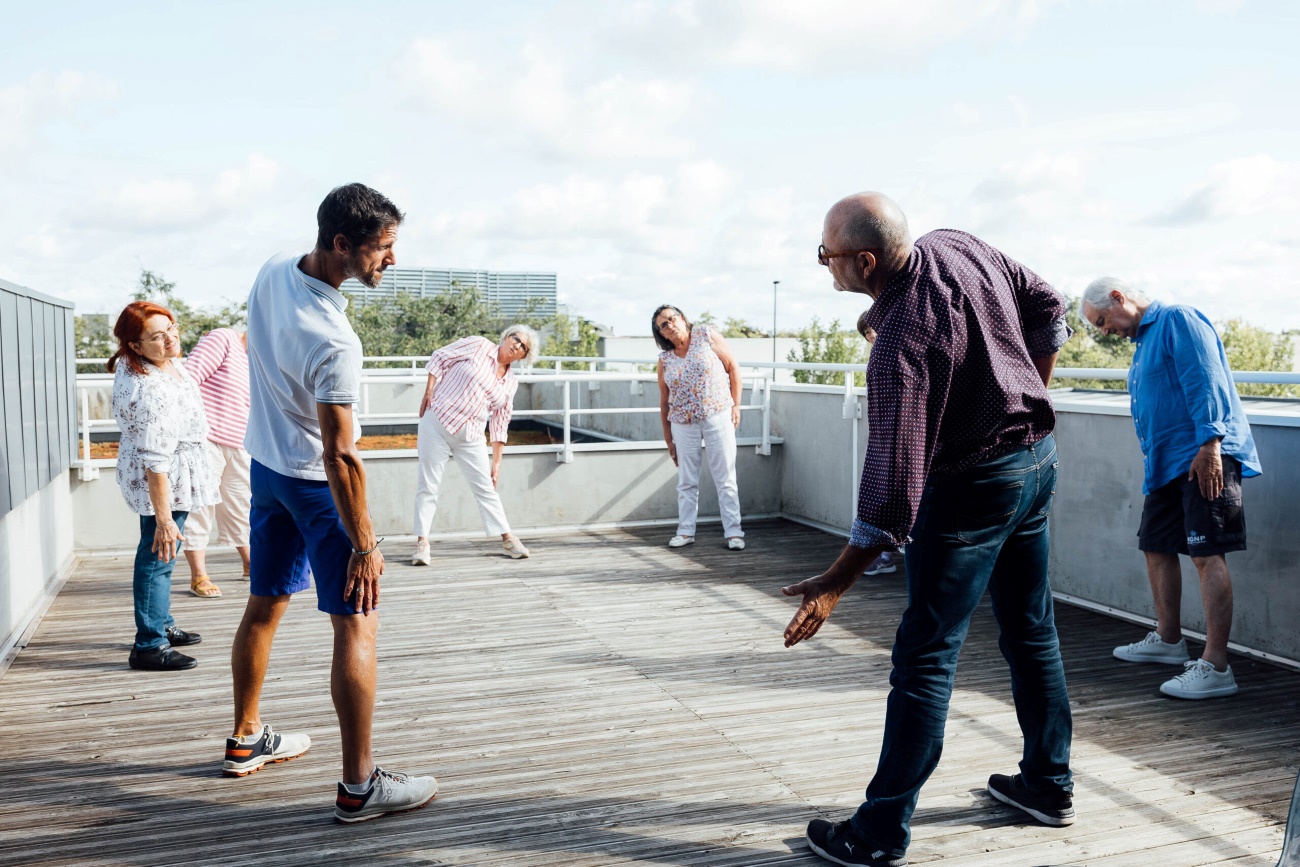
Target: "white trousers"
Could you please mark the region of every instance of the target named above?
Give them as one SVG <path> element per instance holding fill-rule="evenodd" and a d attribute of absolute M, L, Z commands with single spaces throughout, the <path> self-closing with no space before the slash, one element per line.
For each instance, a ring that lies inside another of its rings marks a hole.
<path fill-rule="evenodd" d="M 510 529 L 501 500 L 491 482 L 490 459 L 484 436 L 484 425 L 473 422 L 467 423 L 455 434 L 449 433 L 430 408 L 421 418 L 418 427 L 418 466 L 415 502 L 414 535 L 427 538 L 435 516 L 443 473 L 448 460 L 454 457 L 475 496 L 486 533 L 493 537 L 509 533 Z"/>
<path fill-rule="evenodd" d="M 241 548 L 249 546 L 251 496 L 250 481 L 250 454 L 244 450 L 207 440 L 206 446 L 212 473 L 219 481 L 219 490 L 222 501 L 214 506 L 191 511 L 185 525 L 185 548 L 196 551 L 204 550 L 208 547 L 213 528 L 217 529 L 216 544 L 231 544 Z"/>
<path fill-rule="evenodd" d="M 736 439 L 729 409 L 701 421 L 686 424 L 670 423 L 677 454 L 679 523 L 677 533 L 683 536 L 695 536 L 698 508 L 699 484 L 702 460 L 701 449 L 707 454 L 709 467 L 716 485 L 725 538 L 743 537 L 736 473 Z"/>

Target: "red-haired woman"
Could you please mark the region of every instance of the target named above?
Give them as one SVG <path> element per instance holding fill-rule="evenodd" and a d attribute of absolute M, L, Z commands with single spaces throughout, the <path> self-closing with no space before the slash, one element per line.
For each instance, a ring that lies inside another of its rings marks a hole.
<path fill-rule="evenodd" d="M 190 511 L 220 502 L 205 450 L 208 428 L 198 386 L 181 364 L 179 335 L 173 314 L 166 308 L 148 301 L 136 301 L 124 308 L 113 330 L 120 346 L 108 362 L 108 370 L 115 373 L 112 406 L 121 431 L 116 471 L 117 481 L 128 506 L 140 516 L 141 537 L 135 559 L 133 584 L 136 634 L 129 660 L 131 668 L 149 670 L 180 670 L 194 667 L 198 661 L 172 648 L 199 643 L 200 635 L 177 628 L 170 614 L 170 579 L 183 536 L 181 530 Z M 221 592 L 205 578 L 190 590 L 198 596 L 218 596 Z"/>

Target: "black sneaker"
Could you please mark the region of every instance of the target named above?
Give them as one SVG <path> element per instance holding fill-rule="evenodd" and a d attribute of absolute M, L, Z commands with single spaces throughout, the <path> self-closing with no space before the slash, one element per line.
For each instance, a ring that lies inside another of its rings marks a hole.
<path fill-rule="evenodd" d="M 282 734 L 275 732 L 270 725 L 265 725 L 257 740 L 251 742 L 237 737 L 226 738 L 225 756 L 223 764 L 223 776 L 242 777 L 257 771 L 266 764 L 288 761 L 305 753 L 311 745 L 310 737 L 304 734 Z"/>
<path fill-rule="evenodd" d="M 1076 816 L 1071 795 L 1059 792 L 1043 793 L 1034 792 L 1026 785 L 1021 774 L 1010 776 L 995 774 L 989 778 L 987 790 L 995 799 L 1021 810 L 1045 825 L 1060 827 L 1073 824 Z"/>
<path fill-rule="evenodd" d="M 129 664 L 132 669 L 156 671 L 170 671 L 192 669 L 197 665 L 197 660 L 191 657 L 173 650 L 169 645 L 164 647 L 147 650 L 132 649 L 129 656 Z"/>
<path fill-rule="evenodd" d="M 182 647 L 201 643 L 202 639 L 200 633 L 188 632 L 177 627 L 172 626 L 167 628 L 165 633 L 170 644 L 174 647 Z"/>
<path fill-rule="evenodd" d="M 906 856 L 890 854 L 883 850 L 873 850 L 869 843 L 858 837 L 847 820 L 836 824 L 822 819 L 813 819 L 808 825 L 806 839 L 813 852 L 833 863 L 850 867 L 907 867 Z"/>

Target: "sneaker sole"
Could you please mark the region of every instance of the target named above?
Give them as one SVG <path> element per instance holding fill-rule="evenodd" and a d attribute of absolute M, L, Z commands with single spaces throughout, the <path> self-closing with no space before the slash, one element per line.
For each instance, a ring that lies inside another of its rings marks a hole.
<path fill-rule="evenodd" d="M 1183 700 L 1196 700 L 1229 697 L 1235 695 L 1239 691 L 1237 686 L 1214 688 L 1216 689 L 1191 692 L 1182 692 L 1166 689 L 1162 684 L 1160 691 L 1163 695 Z"/>
<path fill-rule="evenodd" d="M 435 800 L 438 793 L 436 789 L 427 799 L 420 803 L 412 806 L 393 809 L 361 815 L 340 814 L 336 808 L 334 815 L 335 821 L 340 823 L 351 824 L 374 819 L 389 815 L 393 815 L 410 812 L 423 808 Z"/>
<path fill-rule="evenodd" d="M 985 789 L 992 797 L 1002 803 L 1020 810 L 1043 824 L 1054 827 L 1063 827 L 1071 825 L 1075 822 L 1076 817 L 1072 814 L 1068 816 L 1051 816 L 1020 804 L 990 786 Z"/>
<path fill-rule="evenodd" d="M 882 574 L 892 574 L 897 571 L 897 567 L 891 566 L 886 568 L 874 570 L 869 570 L 863 574 L 867 576 L 872 576 Z"/>
<path fill-rule="evenodd" d="M 809 837 L 805 836 L 805 839 L 810 849 L 824 859 L 833 863 L 847 867 L 860 867 L 860 862 L 856 865 L 850 862 L 841 860 L 822 849 L 813 842 Z M 892 867 L 909 867 L 905 859 L 892 862 Z"/>
<path fill-rule="evenodd" d="M 290 761 L 304 754 L 308 750 L 303 750 L 302 752 L 277 758 L 271 757 L 262 759 L 254 766 L 241 768 L 237 764 L 232 768 L 230 762 L 224 762 L 222 772 L 224 776 L 235 777 L 243 777 L 255 773 L 267 764 L 276 764 Z"/>
<path fill-rule="evenodd" d="M 516 560 L 521 559 L 525 559 L 529 558 L 530 554 L 519 554 L 508 552 L 503 552 L 503 555 L 511 559 Z"/>
<path fill-rule="evenodd" d="M 430 560 L 425 558 L 412 558 L 411 563 L 412 566 L 427 566 L 431 565 Z"/>
<path fill-rule="evenodd" d="M 1182 665 L 1191 659 L 1187 656 L 1179 658 L 1127 655 L 1122 653 L 1120 649 L 1115 649 L 1113 653 L 1114 658 L 1127 662 L 1138 663 L 1148 663 L 1174 665 Z"/>

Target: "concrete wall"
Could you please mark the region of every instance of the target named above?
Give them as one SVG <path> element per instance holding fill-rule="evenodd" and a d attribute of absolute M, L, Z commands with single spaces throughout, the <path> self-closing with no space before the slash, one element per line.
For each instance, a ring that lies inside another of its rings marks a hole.
<path fill-rule="evenodd" d="M 1153 619 L 1154 611 L 1142 553 L 1138 551 L 1136 535 L 1143 504 L 1142 459 L 1130 416 L 1058 409 L 1057 443 L 1061 458 L 1052 527 L 1052 581 L 1056 591 Z M 1300 427 L 1260 423 L 1257 419 L 1251 426 L 1265 474 L 1243 482 L 1249 549 L 1226 556 L 1235 589 L 1232 642 L 1292 659 L 1300 657 L 1300 535 L 1295 528 L 1296 491 L 1300 491 Z M 1205 625 L 1196 572 L 1189 559 L 1183 557 L 1183 626 L 1204 633 Z"/>
<path fill-rule="evenodd" d="M 856 507 L 856 494 L 866 445 L 867 429 L 866 419 L 844 419 L 844 390 L 825 386 L 775 386 L 772 396 L 772 433 L 782 438 L 782 510 L 786 515 L 812 522 L 846 534 L 851 527 Z M 855 393 L 855 405 L 865 408 L 865 398 Z M 857 428 L 856 449 L 853 444 L 853 429 Z"/>
<path fill-rule="evenodd" d="M 75 519 L 73 515 L 69 484 L 72 473 L 66 470 L 0 518 L 0 661 L 19 637 L 30 618 L 38 609 L 44 596 L 72 562 Z"/>
<path fill-rule="evenodd" d="M 555 453 L 530 450 L 510 451 L 504 457 L 499 490 L 513 528 L 526 537 L 529 531 L 564 526 L 676 520 L 676 470 L 661 444 L 617 451 L 576 449 L 573 463 L 558 463 Z M 71 480 L 71 511 L 77 549 L 117 549 L 135 546 L 139 536 L 138 518 L 125 507 L 110 467 L 96 481 Z M 416 466 L 414 452 L 365 452 L 368 500 L 378 533 L 385 535 L 411 535 Z M 753 449 L 742 449 L 738 457 L 742 515 L 772 515 L 779 512 L 780 447 L 769 457 L 758 456 Z M 475 500 L 453 460 L 446 471 L 433 535 L 483 532 Z M 715 488 L 706 464 L 701 478 L 700 517 L 715 518 L 719 514 Z"/>

